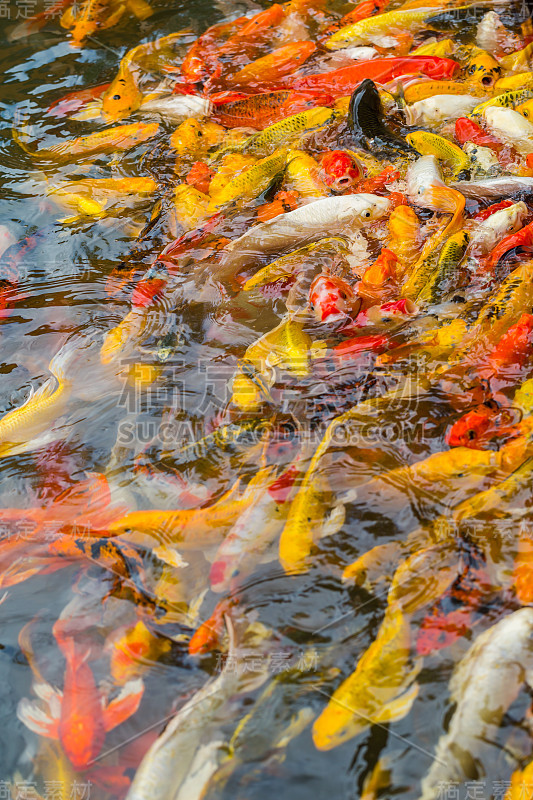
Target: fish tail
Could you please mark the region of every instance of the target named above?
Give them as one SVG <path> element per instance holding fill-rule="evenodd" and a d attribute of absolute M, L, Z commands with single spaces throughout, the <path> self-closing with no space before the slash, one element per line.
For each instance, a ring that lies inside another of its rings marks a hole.
<path fill-rule="evenodd" d="M 79 337 L 67 341 L 50 362 L 49 366 L 49 370 L 56 379 L 59 384 L 71 383 L 67 375 L 67 371 L 79 355 L 81 351 L 91 343 L 88 340 L 81 345 Z"/>
<path fill-rule="evenodd" d="M 24 114 L 20 108 L 17 108 L 14 115 L 12 132 L 13 140 L 27 153 L 31 155 L 35 154 L 36 150 L 29 147 L 28 144 L 31 140 L 28 129 L 27 121 L 29 117 L 29 114 Z"/>

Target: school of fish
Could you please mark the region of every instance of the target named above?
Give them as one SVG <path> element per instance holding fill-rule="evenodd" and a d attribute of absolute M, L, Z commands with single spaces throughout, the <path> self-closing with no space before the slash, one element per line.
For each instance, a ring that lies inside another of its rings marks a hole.
<path fill-rule="evenodd" d="M 21 774 L 35 783 L 35 797 L 45 797 L 50 781 L 62 786 L 58 800 L 68 800 L 73 780 L 91 782 L 93 800 L 208 800 L 251 797 L 246 788 L 282 778 L 296 751 L 307 753 L 306 796 L 331 796 L 312 770 L 338 770 L 348 798 L 408 797 L 417 800 L 533 800 L 533 734 L 530 704 L 533 668 L 533 25 L 528 7 L 513 0 L 291 0 L 227 12 L 208 28 L 148 33 L 156 8 L 142 0 L 62 0 L 9 30 L 8 42 L 37 41 L 54 21 L 67 30 L 69 44 L 78 50 L 134 15 L 140 42 L 115 56 L 108 83 L 78 88 L 37 106 L 35 98 L 18 104 L 12 116 L 12 147 L 32 175 L 32 188 L 63 236 L 116 227 L 126 254 L 100 277 L 106 296 L 92 311 L 112 306 L 120 314 L 88 331 L 70 331 L 38 371 L 27 398 L 7 404 L 0 420 L 0 470 L 29 464 L 42 484 L 15 507 L 0 493 L 0 603 L 6 614 L 27 582 L 68 580 L 69 594 L 57 613 L 39 607 L 27 618 L 19 614 L 18 648 L 29 678 L 15 710 L 27 743 L 23 766 L 5 779 L 14 786 Z M 24 320 L 23 265 L 51 230 L 33 230 L 17 241 L 6 226 L 0 230 L 0 339 Z M 54 453 L 80 454 L 75 434 L 83 411 L 104 397 L 121 412 L 107 427 L 107 454 L 74 474 L 66 466 L 53 481 Z M 179 665 L 171 694 L 157 695 L 158 675 Z M 181 687 L 179 675 L 192 673 L 195 689 Z M 422 724 L 422 708 L 437 697 L 431 717 Z M 203 400 L 194 392 L 200 372 L 206 388 Z M 148 413 L 151 434 L 140 436 Z"/>

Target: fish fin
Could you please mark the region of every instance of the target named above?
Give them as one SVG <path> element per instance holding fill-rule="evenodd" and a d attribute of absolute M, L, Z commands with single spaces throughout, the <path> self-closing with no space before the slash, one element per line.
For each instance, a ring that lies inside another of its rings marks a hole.
<path fill-rule="evenodd" d="M 37 702 L 33 702 L 26 698 L 22 698 L 17 707 L 17 716 L 31 731 L 47 738 L 59 739 L 59 720 L 51 717 L 41 708 Z"/>
<path fill-rule="evenodd" d="M 16 25 L 6 37 L 9 42 L 13 42 L 23 38 L 25 38 L 39 31 L 45 25 L 47 20 L 40 15 L 36 15 Z"/>
<path fill-rule="evenodd" d="M 66 9 L 63 13 L 60 19 L 60 24 L 62 28 L 68 29 L 72 28 L 76 23 L 77 12 L 76 9 L 76 3 Z"/>
<path fill-rule="evenodd" d="M 419 683 L 414 683 L 411 687 L 389 703 L 385 704 L 379 713 L 371 718 L 374 724 L 384 724 L 397 721 L 403 719 L 409 712 L 419 692 Z"/>
<path fill-rule="evenodd" d="M 24 116 L 21 109 L 17 108 L 14 115 L 12 134 L 13 140 L 27 153 L 31 155 L 35 155 L 36 150 L 29 147 L 28 142 L 32 140 L 29 134 L 27 125 L 24 120 L 28 118 L 28 115 Z"/>
<path fill-rule="evenodd" d="M 130 717 L 137 711 L 144 693 L 144 682 L 139 678 L 130 681 L 124 685 L 119 695 L 103 708 L 103 716 L 106 731 L 112 730 Z"/>
<path fill-rule="evenodd" d="M 251 479 L 243 493 L 242 497 L 247 498 L 256 493 L 258 489 L 263 488 L 268 484 L 275 475 L 277 467 L 272 465 L 261 469 Z"/>
<path fill-rule="evenodd" d="M 345 518 L 345 507 L 344 503 L 337 503 L 331 511 L 328 516 L 323 525 L 318 538 L 321 539 L 336 534 L 341 529 L 344 524 Z"/>
<path fill-rule="evenodd" d="M 174 548 L 169 545 L 164 544 L 157 547 L 153 550 L 153 554 L 163 562 L 175 568 L 182 568 L 188 566 L 188 562 L 185 561 L 180 553 Z"/>
<path fill-rule="evenodd" d="M 83 108 L 73 114 L 67 115 L 69 119 L 80 121 L 90 121 L 101 118 L 102 112 L 102 99 L 98 99 L 85 104 Z"/>
<path fill-rule="evenodd" d="M 126 9 L 126 4 L 120 4 L 113 13 L 108 16 L 100 26 L 101 29 L 106 29 L 116 25 L 123 15 Z"/>
<path fill-rule="evenodd" d="M 49 364 L 49 370 L 59 384 L 68 382 L 66 374 L 67 369 L 72 363 L 76 354 L 78 353 L 78 340 L 72 339 L 62 346 L 58 352 L 52 359 Z"/>

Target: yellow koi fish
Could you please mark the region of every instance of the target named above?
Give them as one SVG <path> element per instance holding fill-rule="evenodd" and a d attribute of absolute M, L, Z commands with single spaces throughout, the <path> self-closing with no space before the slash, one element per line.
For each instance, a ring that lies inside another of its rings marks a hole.
<path fill-rule="evenodd" d="M 312 733 L 314 745 L 320 750 L 329 750 L 354 737 L 374 724 L 386 724 L 404 717 L 409 711 L 418 693 L 418 685 L 414 682 L 422 664 L 411 659 L 411 635 L 409 619 L 398 607 L 389 607 L 377 637 L 360 659 L 355 670 L 333 694 L 327 706 L 314 723 Z"/>
<path fill-rule="evenodd" d="M 128 150 L 152 138 L 158 133 L 159 127 L 157 123 L 143 123 L 139 122 L 115 127 L 91 134 L 71 139 L 51 147 L 33 150 L 28 147 L 25 135 L 13 129 L 13 138 L 25 152 L 35 158 L 57 161 L 79 160 L 98 154 L 118 150 Z"/>
<path fill-rule="evenodd" d="M 272 479 L 275 472 L 275 467 L 266 467 L 258 472 L 250 481 L 243 493 L 239 495 L 240 478 L 214 505 L 198 509 L 164 511 L 160 510 L 151 510 L 131 512 L 124 517 L 111 524 L 108 529 L 111 536 L 122 536 L 135 543 L 142 544 L 154 541 L 158 544 L 179 544 L 180 548 L 200 549 L 208 545 L 220 543 L 225 531 L 255 499 L 258 488 L 262 487 Z"/>
<path fill-rule="evenodd" d="M 72 357 L 72 346 L 66 345 L 50 362 L 49 369 L 53 377 L 48 379 L 36 392 L 32 390 L 27 400 L 19 407 L 5 414 L 0 420 L 0 457 L 15 455 L 35 449 L 56 439 L 50 426 L 65 411 L 71 392 L 71 381 L 64 372 Z"/>
<path fill-rule="evenodd" d="M 227 205 L 234 203 L 240 204 L 254 199 L 264 192 L 276 177 L 285 167 L 287 159 L 287 150 L 279 150 L 257 162 L 230 180 L 211 202 L 210 212 L 214 213 Z"/>

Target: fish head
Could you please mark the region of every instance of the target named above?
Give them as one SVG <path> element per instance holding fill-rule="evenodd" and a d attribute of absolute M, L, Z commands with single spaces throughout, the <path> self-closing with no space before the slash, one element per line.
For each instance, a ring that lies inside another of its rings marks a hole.
<path fill-rule="evenodd" d="M 488 89 L 492 88 L 497 80 L 501 77 L 502 69 L 498 62 L 487 52 L 481 51 L 468 62 L 465 69 L 465 73 L 467 82 L 484 89 Z"/>
<path fill-rule="evenodd" d="M 102 97 L 102 113 L 107 122 L 118 121 L 126 117 L 139 108 L 142 100 L 142 95 L 137 86 L 137 83 L 133 73 L 127 72 L 121 72 L 111 84 Z"/>
<path fill-rule="evenodd" d="M 381 219 L 387 214 L 392 204 L 388 198 L 373 194 L 361 193 L 352 197 L 356 201 L 354 209 L 359 223 L 364 224 Z M 351 211 L 349 216 L 353 216 Z"/>
<path fill-rule="evenodd" d="M 436 187 L 447 188 L 442 178 L 442 173 L 437 158 L 433 155 L 426 155 L 420 157 L 417 161 L 408 168 L 406 177 L 407 183 L 407 194 L 410 200 L 416 205 L 437 210 L 441 209 L 435 208 L 432 199 L 432 192 Z"/>
<path fill-rule="evenodd" d="M 533 120 L 533 100 L 529 100 L 517 106 L 515 110 L 519 113 L 523 115 L 526 119 Z"/>
<path fill-rule="evenodd" d="M 497 412 L 490 409 L 486 406 L 482 405 L 475 409 L 466 413 L 458 420 L 453 424 L 446 435 L 446 443 L 451 447 L 461 446 L 476 449 L 485 444 L 484 436 L 489 428 L 491 423 L 491 419 Z"/>

